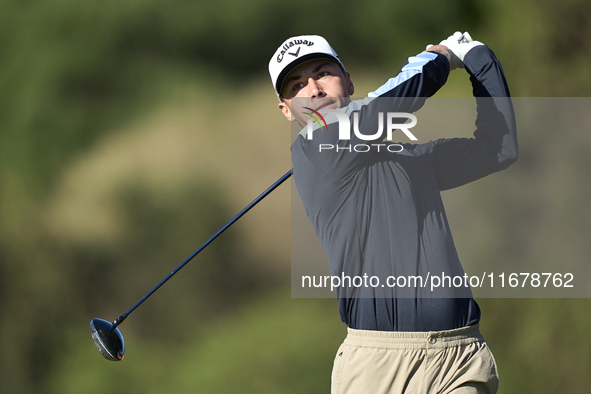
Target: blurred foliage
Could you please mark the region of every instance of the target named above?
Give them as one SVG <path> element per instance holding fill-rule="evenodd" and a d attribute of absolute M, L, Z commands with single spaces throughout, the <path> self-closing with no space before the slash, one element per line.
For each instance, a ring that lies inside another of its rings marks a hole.
<path fill-rule="evenodd" d="M 328 391 L 331 361 L 344 332 L 333 300 L 289 300 L 289 254 L 271 252 L 290 237 L 274 215 L 235 226 L 199 256 L 200 264 L 186 268 L 121 327 L 129 344 L 126 361 L 115 365 L 102 360 L 91 343 L 88 323 L 93 317 L 116 318 L 224 223 L 260 189 L 274 181 L 275 160 L 265 137 L 252 138 L 261 118 L 268 120 L 265 129 L 284 131 L 266 71 L 270 54 L 289 35 L 320 34 L 328 38 L 354 76 L 370 84 L 393 75 L 406 57 L 458 30 L 469 30 L 473 37 L 490 45 L 501 60 L 514 96 L 588 96 L 590 91 L 591 3 L 581 0 L 495 1 L 453 0 L 444 2 L 371 0 L 362 3 L 349 0 L 278 2 L 269 0 L 169 1 L 158 0 L 85 2 L 73 0 L 33 1 L 0 0 L 0 350 L 0 393 L 175 391 L 283 393 Z M 559 147 L 554 174 L 565 194 L 549 180 L 529 183 L 532 173 L 545 176 L 542 151 L 550 146 L 534 134 L 521 137 L 522 157 L 505 181 L 512 186 L 505 191 L 489 190 L 486 181 L 455 196 L 468 211 L 477 212 L 483 200 L 491 207 L 476 219 L 497 229 L 493 239 L 475 236 L 461 216 L 458 236 L 461 257 L 475 259 L 486 250 L 485 260 L 533 258 L 519 246 L 552 245 L 557 234 L 579 234 L 553 256 L 583 259 L 590 251 L 582 238 L 590 232 L 586 214 L 577 213 L 589 196 L 587 175 L 589 138 L 582 137 L 574 155 L 571 141 L 551 140 Z M 589 300 L 481 300 L 484 332 L 498 360 L 504 393 L 588 392 L 584 377 L 591 364 Z M 470 94 L 466 81 L 453 74 L 446 94 Z M 194 149 L 166 148 L 177 137 Z M 252 240 L 261 238 L 269 252 L 262 251 Z M 540 207 L 548 222 L 534 221 Z M 156 113 L 170 114 L 159 124 Z M 178 133 L 184 126 L 196 135 Z M 526 222 L 525 230 L 514 222 Z"/>

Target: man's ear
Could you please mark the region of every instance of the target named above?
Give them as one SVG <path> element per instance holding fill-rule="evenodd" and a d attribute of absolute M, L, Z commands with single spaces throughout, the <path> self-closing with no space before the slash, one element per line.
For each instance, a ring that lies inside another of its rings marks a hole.
<path fill-rule="evenodd" d="M 295 119 L 296 118 L 292 118 L 292 114 L 290 109 L 288 105 L 283 101 L 281 101 L 278 105 L 279 108 L 287 119 L 289 121 L 294 121 Z"/>
<path fill-rule="evenodd" d="M 347 85 L 350 97 L 351 96 L 354 94 L 354 86 L 352 81 L 350 77 L 350 73 L 348 72 L 345 73 Z"/>

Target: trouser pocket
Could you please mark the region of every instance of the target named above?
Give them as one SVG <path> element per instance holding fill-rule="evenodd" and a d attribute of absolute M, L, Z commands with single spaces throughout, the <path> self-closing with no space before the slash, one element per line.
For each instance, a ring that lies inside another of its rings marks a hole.
<path fill-rule="evenodd" d="M 342 373 L 345 363 L 345 359 L 348 353 L 349 348 L 346 344 L 341 344 L 335 356 L 333 363 L 333 368 L 331 378 L 331 394 L 338 394 L 340 391 L 340 385 Z"/>

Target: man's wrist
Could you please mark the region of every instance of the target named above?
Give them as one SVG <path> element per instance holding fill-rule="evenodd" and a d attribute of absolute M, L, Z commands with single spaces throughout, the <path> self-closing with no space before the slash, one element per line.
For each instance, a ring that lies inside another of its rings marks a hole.
<path fill-rule="evenodd" d="M 433 52 L 438 53 L 443 55 L 447 58 L 449 63 L 451 64 L 451 51 L 446 47 L 442 45 L 431 45 L 424 51 L 422 52 Z"/>

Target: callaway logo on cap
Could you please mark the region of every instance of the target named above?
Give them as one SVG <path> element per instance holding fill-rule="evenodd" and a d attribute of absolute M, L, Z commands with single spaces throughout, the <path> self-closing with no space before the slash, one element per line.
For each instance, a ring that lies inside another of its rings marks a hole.
<path fill-rule="evenodd" d="M 280 97 L 281 86 L 284 79 L 291 70 L 298 65 L 308 60 L 323 58 L 327 58 L 336 61 L 344 70 L 344 66 L 333 49 L 323 37 L 315 35 L 304 35 L 302 36 L 292 37 L 286 40 L 276 51 L 269 63 L 269 71 L 277 96 Z"/>

